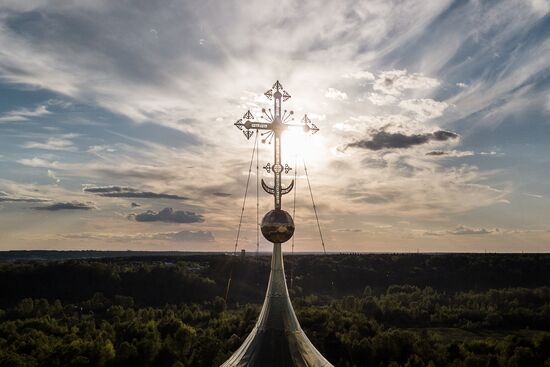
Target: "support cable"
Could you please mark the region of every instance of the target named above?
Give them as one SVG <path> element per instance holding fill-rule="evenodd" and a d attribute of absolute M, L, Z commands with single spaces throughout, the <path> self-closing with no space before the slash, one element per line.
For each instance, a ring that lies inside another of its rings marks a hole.
<path fill-rule="evenodd" d="M 231 283 L 232 277 L 233 268 L 231 268 L 230 274 L 229 276 L 227 285 L 224 300 L 227 305 L 228 296 Z"/>
<path fill-rule="evenodd" d="M 304 170 L 305 172 L 309 190 L 311 198 L 313 208 L 316 220 L 319 233 L 323 249 L 324 254 L 326 255 L 326 250 L 324 241 L 318 216 L 317 209 L 315 203 L 309 178 L 305 161 L 305 159 L 303 159 Z"/>
<path fill-rule="evenodd" d="M 297 181 L 298 161 L 298 156 L 296 153 L 295 158 L 294 181 L 293 203 L 293 207 L 292 218 L 295 219 L 296 205 L 297 185 Z M 293 255 L 294 252 L 295 236 L 293 236 L 292 239 L 292 245 L 291 250 Z"/>
<path fill-rule="evenodd" d="M 236 238 L 233 254 L 233 257 L 235 257 L 237 250 L 242 224 L 243 217 L 245 208 L 250 179 L 252 167 L 255 155 L 256 155 L 258 147 L 258 134 L 256 134 L 255 141 L 253 149 L 250 163 L 243 201 L 237 233 Z M 224 299 L 227 304 L 228 296 L 232 279 L 233 268 L 233 264 L 232 264 L 228 280 Z"/>
<path fill-rule="evenodd" d="M 294 183 L 293 202 L 293 206 L 292 217 L 295 221 L 296 204 L 297 188 L 297 183 L 298 161 L 298 155 L 296 152 L 295 156 L 294 171 Z M 293 288 L 293 267 L 291 262 L 290 271 L 290 285 L 291 291 Z M 291 254 L 294 254 L 295 237 L 295 233 L 292 238 Z"/>
<path fill-rule="evenodd" d="M 249 185 L 252 167 L 253 162 L 257 147 L 258 138 L 258 134 L 256 134 L 255 142 L 249 167 L 247 180 L 245 190 L 242 207 L 237 233 L 236 240 L 234 248 L 234 255 L 236 255 L 238 243 L 240 235 L 243 217 L 246 203 L 247 196 Z"/>
<path fill-rule="evenodd" d="M 260 230 L 259 213 L 259 190 L 260 185 L 259 172 L 259 148 L 257 145 L 256 150 L 256 241 L 257 239 L 256 247 L 257 245 L 256 252 L 256 256 L 260 255 L 259 254 L 259 246 L 260 238 L 259 234 Z M 256 137 L 258 137 L 258 128 L 256 131 Z"/>

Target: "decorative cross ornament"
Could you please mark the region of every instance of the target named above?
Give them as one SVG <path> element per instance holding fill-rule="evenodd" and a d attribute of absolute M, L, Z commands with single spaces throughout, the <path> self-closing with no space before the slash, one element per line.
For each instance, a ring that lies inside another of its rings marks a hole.
<path fill-rule="evenodd" d="M 262 187 L 266 192 L 274 196 L 275 209 L 281 210 L 281 197 L 291 191 L 294 185 L 294 179 L 287 187 L 283 188 L 281 182 L 281 172 L 288 173 L 291 169 L 287 164 L 281 165 L 281 145 L 282 133 L 289 128 L 297 129 L 301 129 L 306 133 L 315 134 L 319 129 L 305 114 L 300 123 L 293 123 L 294 119 L 294 112 L 286 110 L 282 111 L 282 103 L 292 97 L 286 92 L 280 82 L 276 81 L 272 88 L 265 92 L 264 94 L 269 100 L 273 100 L 274 104 L 273 110 L 263 108 L 261 117 L 267 122 L 257 121 L 253 121 L 254 117 L 249 109 L 244 115 L 243 118 L 238 120 L 234 125 L 249 139 L 254 133 L 254 129 L 258 135 L 262 129 L 262 143 L 270 144 L 274 138 L 274 162 L 272 166 L 269 162 L 264 168 L 269 174 L 272 170 L 274 174 L 274 186 L 270 187 L 263 180 L 261 181 Z"/>

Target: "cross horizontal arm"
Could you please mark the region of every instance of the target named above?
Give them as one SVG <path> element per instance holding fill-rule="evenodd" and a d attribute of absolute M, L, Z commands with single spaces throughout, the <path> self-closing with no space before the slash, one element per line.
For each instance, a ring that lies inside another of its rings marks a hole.
<path fill-rule="evenodd" d="M 297 130 L 301 129 L 303 132 L 308 133 L 310 132 L 314 134 L 315 133 L 319 130 L 317 126 L 316 125 L 312 123 L 308 124 L 296 123 L 284 123 L 286 129 L 291 128 Z"/>
<path fill-rule="evenodd" d="M 244 127 L 247 129 L 269 130 L 274 130 L 273 125 L 273 123 L 269 123 L 252 121 L 249 120 L 244 123 Z"/>

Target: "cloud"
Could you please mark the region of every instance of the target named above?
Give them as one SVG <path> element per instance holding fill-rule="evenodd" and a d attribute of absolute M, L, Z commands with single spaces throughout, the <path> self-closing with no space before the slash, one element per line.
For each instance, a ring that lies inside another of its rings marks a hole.
<path fill-rule="evenodd" d="M 368 99 L 372 104 L 379 106 L 384 106 L 396 103 L 398 99 L 394 96 L 390 95 L 375 93 L 370 93 Z"/>
<path fill-rule="evenodd" d="M 202 215 L 187 211 L 181 211 L 177 210 L 175 211 L 171 208 L 165 208 L 158 212 L 150 210 L 140 214 L 132 214 L 127 218 L 132 219 L 138 222 L 158 222 L 181 223 L 199 223 L 204 222 L 204 218 Z"/>
<path fill-rule="evenodd" d="M 232 194 L 223 192 L 213 192 L 212 195 L 219 197 L 227 197 L 232 196 Z"/>
<path fill-rule="evenodd" d="M 147 191 L 140 191 L 136 189 L 130 187 L 120 186 L 101 186 L 95 187 L 91 186 L 87 186 L 83 188 L 84 192 L 92 193 L 100 196 L 107 197 L 130 198 L 142 198 L 165 199 L 182 200 L 186 200 L 189 198 L 182 196 L 173 194 L 163 193 L 159 193 Z"/>
<path fill-rule="evenodd" d="M 48 178 L 49 177 L 57 183 L 59 183 L 62 181 L 56 176 L 55 172 L 49 169 L 47 171 Z"/>
<path fill-rule="evenodd" d="M 60 137 L 52 137 L 48 138 L 46 142 L 40 143 L 42 142 L 28 142 L 23 144 L 23 148 L 38 149 L 50 150 L 69 151 L 76 151 L 76 148 L 70 138 L 77 136 L 76 134 L 67 134 Z"/>
<path fill-rule="evenodd" d="M 384 131 L 379 131 L 372 135 L 370 140 L 361 140 L 347 145 L 347 147 L 355 147 L 377 151 L 383 149 L 405 149 L 413 146 L 425 144 L 431 141 L 435 141 L 440 142 L 459 138 L 458 134 L 442 130 L 439 130 L 432 133 L 408 135 L 400 133 L 391 133 Z"/>
<path fill-rule="evenodd" d="M 17 122 L 26 121 L 33 117 L 38 117 L 46 115 L 50 113 L 45 105 L 40 105 L 34 109 L 30 109 L 24 108 L 13 110 L 0 115 L 0 123 L 9 122 Z"/>
<path fill-rule="evenodd" d="M 33 209 L 38 210 L 50 211 L 69 210 L 88 210 L 95 209 L 95 206 L 91 203 L 83 203 L 74 201 L 72 202 L 62 202 L 54 203 L 48 206 L 36 207 Z"/>
<path fill-rule="evenodd" d="M 41 168 L 57 168 L 59 164 L 57 161 L 51 162 L 45 159 L 34 157 L 35 158 L 27 159 L 21 159 L 17 160 L 17 163 L 27 166 Z"/>
<path fill-rule="evenodd" d="M 331 87 L 330 89 L 329 87 L 325 93 L 325 97 L 329 99 L 341 101 L 349 99 L 346 93 L 339 90 Z"/>
<path fill-rule="evenodd" d="M 137 203 L 133 202 L 131 203 L 131 207 L 135 208 L 136 207 L 140 207 L 141 205 Z"/>
<path fill-rule="evenodd" d="M 489 234 L 495 232 L 494 230 L 490 230 L 483 228 L 472 228 L 466 227 L 462 225 L 451 231 L 448 231 L 449 234 L 458 235 L 482 235 Z"/>
<path fill-rule="evenodd" d="M 386 193 L 367 193 L 361 196 L 362 197 L 358 197 L 355 199 L 366 203 L 373 204 L 384 204 L 388 203 L 393 202 L 400 197 L 399 193 L 393 192 L 390 192 Z"/>
<path fill-rule="evenodd" d="M 374 74 L 368 71 L 357 71 L 355 72 L 347 73 L 342 76 L 347 79 L 367 80 L 374 80 L 375 78 Z"/>
<path fill-rule="evenodd" d="M 393 70 L 387 71 L 381 73 L 374 83 L 373 88 L 376 91 L 386 94 L 397 96 L 406 90 L 413 89 L 430 89 L 439 86 L 440 82 L 436 79 L 424 76 L 422 73 L 415 73 L 411 74 L 407 73 L 407 70 Z"/>
<path fill-rule="evenodd" d="M 436 101 L 432 99 L 422 98 L 424 99 L 413 99 L 403 100 L 399 103 L 399 107 L 404 109 L 415 113 L 417 118 L 421 119 L 423 121 L 428 119 L 440 117 L 448 106 L 448 104 L 444 102 Z"/>
<path fill-rule="evenodd" d="M 481 171 L 477 167 L 466 164 L 455 166 L 443 167 L 433 160 L 426 159 L 421 154 L 403 155 L 408 152 L 386 152 L 375 153 L 374 156 L 382 156 L 387 165 L 369 166 L 368 162 L 357 167 L 356 172 L 368 172 L 368 176 L 358 174 L 355 178 L 342 177 L 335 189 L 346 198 L 341 200 L 337 193 L 333 200 L 340 200 L 346 202 L 346 209 L 361 218 L 367 213 L 374 213 L 381 218 L 385 217 L 394 218 L 425 218 L 432 219 L 443 215 L 446 219 L 452 214 L 464 214 L 475 208 L 488 207 L 498 210 L 501 201 L 506 199 L 512 190 L 509 185 L 497 189 L 487 184 L 493 174 Z M 373 203 L 362 200 L 372 194 L 379 194 L 390 199 L 385 202 Z M 353 219 L 349 219 L 345 223 L 354 223 Z"/>
<path fill-rule="evenodd" d="M 5 192 L 1 191 L 0 192 L 0 202 L 27 202 L 31 203 L 44 202 L 50 201 L 48 199 L 32 197 L 24 196 L 11 195 Z"/>

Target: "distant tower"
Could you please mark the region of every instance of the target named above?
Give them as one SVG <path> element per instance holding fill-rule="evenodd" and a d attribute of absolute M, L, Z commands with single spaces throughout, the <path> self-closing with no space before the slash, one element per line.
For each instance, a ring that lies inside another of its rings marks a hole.
<path fill-rule="evenodd" d="M 281 140 L 282 132 L 290 127 L 301 129 L 305 132 L 314 133 L 319 129 L 305 116 L 300 124 L 290 123 L 293 113 L 292 111 L 281 113 L 281 103 L 291 98 L 278 81 L 264 95 L 274 102 L 274 111 L 262 109 L 263 117 L 267 122 L 255 122 L 250 110 L 235 124 L 249 140 L 255 131 L 266 130 L 261 136 L 266 136 L 261 142 L 274 138 L 274 163 L 264 166 L 268 173 L 274 172 L 274 186 L 270 187 L 262 179 L 262 187 L 268 193 L 274 196 L 274 208 L 265 215 L 261 224 L 261 231 L 265 238 L 273 243 L 271 270 L 267 292 L 259 318 L 254 328 L 241 346 L 221 367 L 311 367 L 332 366 L 317 350 L 309 340 L 301 328 L 291 304 L 285 278 L 281 244 L 289 240 L 294 234 L 294 223 L 290 214 L 281 209 L 281 197 L 291 191 L 294 185 L 294 180 L 284 189 L 281 184 L 281 172 L 287 173 L 291 169 L 286 163 L 284 167 L 281 163 Z"/>

